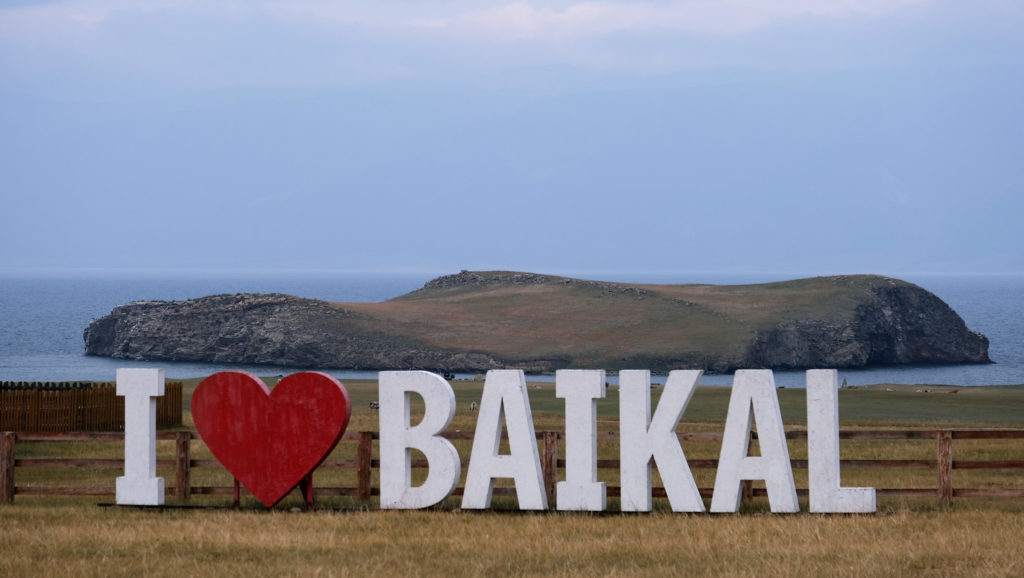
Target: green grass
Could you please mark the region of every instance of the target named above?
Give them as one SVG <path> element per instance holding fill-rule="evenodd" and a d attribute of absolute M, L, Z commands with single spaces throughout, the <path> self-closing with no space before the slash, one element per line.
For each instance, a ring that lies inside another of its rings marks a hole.
<path fill-rule="evenodd" d="M 1024 427 L 1024 386 L 959 387 L 937 386 L 878 385 L 839 390 L 840 425 L 928 427 Z M 722 426 L 726 417 L 731 388 L 712 386 L 698 387 L 682 418 L 682 422 Z M 533 383 L 529 390 L 530 401 L 535 417 L 560 416 L 564 413 L 564 401 L 556 397 L 551 383 Z M 777 393 L 786 426 L 806 425 L 806 391 L 802 389 L 778 389 Z M 618 420 L 618 387 L 609 387 L 605 398 L 597 401 L 599 420 Z M 482 385 L 469 382 L 455 382 L 455 390 L 460 407 L 473 399 L 479 400 Z M 656 387 L 652 391 L 652 408 L 656 408 L 661 389 Z"/>
<path fill-rule="evenodd" d="M 919 386 L 883 384 L 839 390 L 839 413 L 841 426 L 970 427 L 1024 427 L 1024 385 L 968 387 L 940 386 Z M 681 419 L 684 424 L 706 424 L 710 427 L 721 427 L 725 422 L 731 387 L 699 386 Z M 556 397 L 553 383 L 531 382 L 528 389 L 531 406 L 538 429 L 564 429 L 564 401 Z M 353 404 L 352 431 L 377 431 L 376 412 L 369 410 L 369 402 L 378 399 L 377 380 L 343 380 Z M 483 382 L 451 381 L 459 410 L 452 427 L 466 430 L 475 429 L 469 409 L 470 402 L 481 400 Z M 806 425 L 806 391 L 802 389 L 777 389 L 784 422 L 787 426 Z M 608 387 L 606 397 L 597 401 L 599 420 L 616 429 L 619 409 L 617 387 Z M 185 379 L 183 388 L 186 427 L 192 427 L 188 403 L 200 379 Z M 655 386 L 652 390 L 652 408 L 656 408 L 661 389 Z M 272 388 L 277 378 L 267 377 L 263 380 Z M 422 407 L 414 402 L 414 409 Z"/>

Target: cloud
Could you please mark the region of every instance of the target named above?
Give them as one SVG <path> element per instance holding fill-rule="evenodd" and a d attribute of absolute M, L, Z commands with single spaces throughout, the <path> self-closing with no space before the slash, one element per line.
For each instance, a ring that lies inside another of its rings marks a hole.
<path fill-rule="evenodd" d="M 707 34 L 735 34 L 771 26 L 804 17 L 837 18 L 879 15 L 922 3 L 927 0 L 852 0 L 825 2 L 814 0 L 793 0 L 770 2 L 751 2 L 747 0 L 678 0 L 666 2 L 572 2 L 559 4 L 520 1 L 496 4 L 480 9 L 467 6 L 433 18 L 412 21 L 413 26 L 478 35 L 491 38 L 540 38 L 553 39 L 600 36 L 622 32 L 666 31 Z"/>
<path fill-rule="evenodd" d="M 674 0 L 657 2 L 605 1 L 499 1 L 457 0 L 432 2 L 392 0 L 349 2 L 267 0 L 246 2 L 235 0 L 161 0 L 142 2 L 131 0 L 52 0 L 44 2 L 20 2 L 0 8 L 0 30 L 6 35 L 52 34 L 72 30 L 95 30 L 113 18 L 155 14 L 201 18 L 233 18 L 243 20 L 257 15 L 376 30 L 403 31 L 414 30 L 473 35 L 481 39 L 590 37 L 626 31 L 639 32 L 657 30 L 717 34 L 734 34 L 787 22 L 797 18 L 842 18 L 884 15 L 929 0 L 782 0 L 759 2 L 747 0 Z"/>
<path fill-rule="evenodd" d="M 656 74 L 717 67 L 761 68 L 830 65 L 837 63 L 895 63 L 915 45 L 915 39 L 937 34 L 916 21 L 950 9 L 950 0 L 549 0 L 358 0 L 341 2 L 322 0 L 72 0 L 20 1 L 0 7 L 0 73 L 14 87 L 20 82 L 28 91 L 53 93 L 90 83 L 110 92 L 131 92 L 140 87 L 200 89 L 247 86 L 343 86 L 426 76 L 446 79 L 533 69 L 571 69 L 599 73 Z M 986 7 L 970 9 L 986 20 L 994 2 L 982 2 Z"/>

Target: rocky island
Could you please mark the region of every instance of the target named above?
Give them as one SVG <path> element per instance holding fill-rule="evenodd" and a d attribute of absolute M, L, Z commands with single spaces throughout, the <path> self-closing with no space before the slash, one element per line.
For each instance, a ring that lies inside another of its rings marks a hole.
<path fill-rule="evenodd" d="M 672 370 L 692 367 L 720 373 L 742 368 L 853 368 L 873 365 L 989 362 L 987 337 L 968 329 L 961 317 L 937 296 L 911 283 L 873 275 L 834 276 L 752 285 L 657 285 L 602 282 L 530 273 L 465 271 L 431 280 L 421 289 L 387 301 L 374 303 L 333 303 L 278 294 L 219 295 L 184 301 L 136 302 L 116 307 L 109 315 L 91 322 L 84 332 L 85 354 L 137 360 L 260 364 L 329 369 L 397 370 L 414 369 L 476 372 L 494 368 L 521 368 L 535 373 L 571 368 Z"/>

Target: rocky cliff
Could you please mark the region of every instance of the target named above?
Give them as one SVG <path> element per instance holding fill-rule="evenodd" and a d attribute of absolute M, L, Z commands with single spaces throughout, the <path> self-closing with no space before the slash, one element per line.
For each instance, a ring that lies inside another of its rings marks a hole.
<path fill-rule="evenodd" d="M 902 281 L 876 276 L 823 277 L 776 283 L 738 286 L 621 284 L 515 272 L 463 272 L 429 281 L 421 290 L 381 303 L 331 303 L 277 294 L 220 295 L 179 302 L 137 302 L 116 307 L 109 315 L 92 322 L 84 332 L 86 354 L 128 359 L 218 362 L 344 369 L 423 369 L 477 372 L 493 368 L 518 367 L 534 372 L 563 368 L 647 368 L 658 371 L 689 367 L 724 372 L 740 368 L 843 368 L 885 364 L 989 362 L 987 338 L 968 329 L 961 318 L 939 298 L 924 289 Z"/>

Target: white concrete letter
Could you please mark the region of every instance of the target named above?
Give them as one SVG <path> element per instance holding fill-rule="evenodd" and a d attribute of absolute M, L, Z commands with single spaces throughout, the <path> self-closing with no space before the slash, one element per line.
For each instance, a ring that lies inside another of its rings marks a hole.
<path fill-rule="evenodd" d="M 836 370 L 809 370 L 806 374 L 809 480 L 809 499 L 810 511 L 814 513 L 870 513 L 876 511 L 875 488 L 841 488 L 838 425 L 838 378 Z"/>
<path fill-rule="evenodd" d="M 558 482 L 556 486 L 557 510 L 572 510 L 603 511 L 606 507 L 606 488 L 604 482 L 597 482 L 597 398 L 603 398 L 606 394 L 605 372 L 601 370 L 557 370 L 556 375 L 556 396 L 565 400 L 566 481 Z"/>
<path fill-rule="evenodd" d="M 765 480 L 771 512 L 799 512 L 799 507 L 772 370 L 737 370 L 734 378 L 711 506 L 711 512 L 736 512 L 740 506 L 742 480 Z M 747 457 L 752 420 L 756 421 L 761 456 Z"/>
<path fill-rule="evenodd" d="M 513 478 L 520 509 L 535 510 L 547 509 L 547 497 L 544 489 L 538 449 L 525 378 L 522 370 L 490 370 L 486 377 L 470 459 L 462 504 L 463 509 L 484 509 L 490 506 L 495 478 Z M 503 420 L 508 432 L 510 455 L 499 455 Z"/>
<path fill-rule="evenodd" d="M 165 371 L 161 369 L 142 369 L 118 368 L 116 374 L 116 394 L 125 398 L 125 476 L 116 478 L 115 485 L 116 503 L 120 505 L 163 505 L 165 500 L 165 479 L 156 476 L 156 396 L 163 396 L 165 392 Z"/>
<path fill-rule="evenodd" d="M 424 371 L 388 371 L 379 373 L 380 483 L 380 503 L 382 509 L 413 509 L 429 507 L 447 498 L 457 486 L 461 471 L 461 460 L 455 447 L 446 439 L 438 435 L 448 427 L 454 417 L 456 406 L 454 393 L 448 382 L 438 375 Z M 412 487 L 412 449 L 423 453 L 428 463 L 428 474 L 422 485 Z M 424 401 L 424 417 L 416 426 L 411 426 L 410 410 L 412 393 L 418 394 Z"/>
<path fill-rule="evenodd" d="M 651 418 L 651 397 L 650 372 L 646 370 L 624 370 L 619 373 L 620 422 L 621 511 L 651 511 L 652 505 L 651 460 L 657 464 L 672 510 L 679 512 L 703 512 L 705 508 L 675 431 L 676 427 L 692 396 L 702 371 L 671 371 L 655 413 Z"/>

